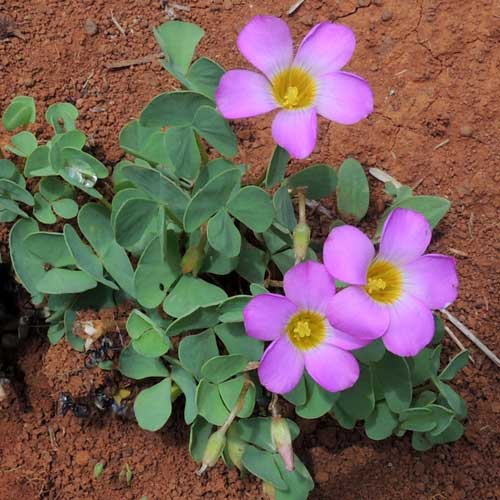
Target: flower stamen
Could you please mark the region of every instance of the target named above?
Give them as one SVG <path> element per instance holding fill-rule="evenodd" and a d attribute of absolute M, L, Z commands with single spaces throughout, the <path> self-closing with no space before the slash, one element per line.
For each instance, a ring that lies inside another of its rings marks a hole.
<path fill-rule="evenodd" d="M 395 302 L 401 297 L 402 289 L 402 274 L 400 270 L 390 262 L 379 260 L 375 260 L 370 266 L 368 270 L 367 283 L 364 288 L 369 295 L 376 301 L 385 304 L 391 304 Z"/>
<path fill-rule="evenodd" d="M 280 106 L 286 109 L 299 109 L 306 108 L 312 105 L 316 96 L 316 83 L 310 74 L 301 68 L 297 67 L 291 67 L 282 71 L 275 76 L 271 81 L 273 95 Z"/>
<path fill-rule="evenodd" d="M 290 340 L 295 347 L 303 351 L 311 349 L 322 343 L 326 335 L 325 318 L 319 313 L 312 311 L 302 310 L 295 314 L 289 321 L 286 327 L 286 331 Z"/>

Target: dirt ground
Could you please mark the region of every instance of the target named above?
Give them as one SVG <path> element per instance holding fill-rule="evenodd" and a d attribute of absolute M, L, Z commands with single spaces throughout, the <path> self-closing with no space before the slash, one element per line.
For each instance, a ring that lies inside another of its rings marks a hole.
<path fill-rule="evenodd" d="M 376 97 L 375 111 L 369 119 L 349 128 L 322 121 L 317 149 L 309 164 L 319 160 L 337 167 L 347 155 L 354 155 L 364 165 L 381 167 L 405 184 L 416 186 L 419 193 L 444 195 L 452 201 L 452 209 L 435 235 L 432 250 L 456 255 L 461 281 L 460 297 L 451 310 L 480 336 L 495 352 L 500 353 L 499 322 L 499 240 L 500 162 L 498 79 L 500 68 L 500 6 L 495 0 L 308 0 L 288 19 L 285 12 L 293 1 L 177 0 L 186 8 L 174 10 L 179 19 L 198 23 L 207 31 L 199 51 L 230 68 L 245 65 L 235 46 L 237 31 L 255 14 L 265 13 L 287 17 L 297 41 L 317 22 L 327 19 L 345 23 L 356 31 L 358 44 L 350 69 L 371 81 Z M 125 423 L 114 418 L 82 420 L 57 415 L 54 403 L 62 384 L 71 379 L 71 371 L 82 365 L 81 356 L 60 345 L 50 349 L 39 339 L 28 344 L 20 363 L 26 374 L 28 397 L 33 410 L 23 413 L 11 394 L 0 408 L 0 500 L 107 500 L 228 499 L 261 499 L 259 482 L 243 478 L 219 465 L 202 478 L 195 475 L 196 466 L 187 453 L 188 431 L 177 414 L 167 428 L 156 434 L 141 431 L 133 421 Z M 7 17 L 15 23 L 17 36 L 0 39 L 0 110 L 17 94 L 33 95 L 41 112 L 54 101 L 73 101 L 81 111 L 80 123 L 102 161 L 111 166 L 122 157 L 117 138 L 121 127 L 138 114 L 151 97 L 176 85 L 156 62 L 110 71 L 105 65 L 158 52 L 151 29 L 167 19 L 159 0 L 0 0 L 0 17 Z M 470 414 L 464 438 L 451 445 L 441 446 L 423 454 L 413 451 L 407 437 L 376 443 L 366 438 L 361 430 L 345 431 L 327 417 L 318 422 L 303 421 L 297 448 L 318 484 L 311 498 L 319 500 L 400 499 L 500 499 L 500 424 L 499 370 L 472 345 L 475 364 L 467 367 L 457 379 L 457 388 L 466 399 Z M 272 150 L 269 116 L 237 123 L 241 159 L 253 165 L 255 176 L 265 167 Z M 127 463 L 134 474 L 129 488 L 119 478 L 119 472 Z M 92 469 L 97 461 L 105 461 L 104 474 L 96 481 Z M 457 348 L 448 338 L 445 342 L 446 358 L 457 352 Z M 380 212 L 382 197 L 376 198 L 370 214 Z M 111 20 L 112 14 L 125 32 L 124 36 Z M 296 170 L 307 163 L 297 161 L 292 167 Z M 48 130 L 40 121 L 40 133 Z"/>

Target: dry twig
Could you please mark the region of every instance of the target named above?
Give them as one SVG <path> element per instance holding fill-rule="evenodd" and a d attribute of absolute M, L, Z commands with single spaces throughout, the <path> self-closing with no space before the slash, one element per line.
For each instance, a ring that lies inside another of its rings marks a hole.
<path fill-rule="evenodd" d="M 440 312 L 445 315 L 448 320 L 463 334 L 471 341 L 498 367 L 500 367 L 500 360 L 479 338 L 467 327 L 453 315 L 445 309 L 441 309 Z"/>
<path fill-rule="evenodd" d="M 113 11 L 110 11 L 111 15 L 111 19 L 112 21 L 123 36 L 126 36 L 126 33 L 124 29 L 117 20 L 114 16 Z"/>
<path fill-rule="evenodd" d="M 298 10 L 300 6 L 304 3 L 305 0 L 297 0 L 297 1 L 293 3 L 287 11 L 287 15 L 291 16 L 294 12 Z"/>
<path fill-rule="evenodd" d="M 444 326 L 445 331 L 455 343 L 459 348 L 462 352 L 467 350 L 460 340 L 459 340 L 453 332 L 448 326 Z M 468 354 L 470 361 L 474 364 L 475 364 L 474 360 L 470 352 Z"/>
<path fill-rule="evenodd" d="M 110 63 L 106 64 L 106 69 L 119 69 L 137 65 L 153 62 L 165 56 L 162 52 L 157 52 L 159 53 L 152 54 L 138 58 L 134 59 L 128 59 L 120 61 Z"/>

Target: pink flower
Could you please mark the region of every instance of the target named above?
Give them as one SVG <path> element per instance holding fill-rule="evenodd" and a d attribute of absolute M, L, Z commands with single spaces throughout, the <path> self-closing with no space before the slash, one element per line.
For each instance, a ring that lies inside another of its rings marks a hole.
<path fill-rule="evenodd" d="M 274 294 L 264 294 L 254 297 L 245 308 L 243 313 L 245 327 L 248 335 L 263 341 L 272 341 L 264 353 L 258 371 L 260 381 L 269 391 L 280 394 L 284 394 L 292 390 L 298 383 L 305 369 L 314 380 L 325 389 L 332 392 L 342 391 L 354 385 L 359 376 L 359 365 L 354 356 L 348 351 L 360 348 L 367 344 L 370 340 L 361 340 L 332 327 L 326 317 L 328 306 L 335 292 L 334 282 L 323 265 L 315 262 L 305 262 L 295 266 L 284 275 L 284 286 L 285 296 Z"/>
<path fill-rule="evenodd" d="M 434 333 L 434 323 L 432 310 L 446 307 L 456 299 L 458 287 L 455 259 L 439 254 L 423 254 L 431 241 L 431 226 L 423 215 L 415 211 L 399 208 L 391 212 L 384 225 L 378 255 L 370 240 L 357 228 L 347 225 L 333 229 L 325 243 L 323 256 L 325 265 L 332 276 L 351 285 L 335 295 L 330 303 L 327 315 L 332 325 L 352 335 L 374 338 L 382 336 L 386 349 L 399 356 L 415 356 L 432 340 Z"/>
<path fill-rule="evenodd" d="M 255 16 L 238 35 L 238 47 L 243 56 L 264 74 L 243 70 L 231 70 L 223 75 L 215 96 L 219 111 L 228 119 L 251 117 L 281 108 L 273 120 L 272 131 L 274 140 L 294 157 L 301 159 L 308 157 L 315 147 L 317 130 L 317 113 L 330 120 L 343 124 L 353 124 L 368 116 L 373 111 L 373 95 L 368 83 L 358 76 L 340 70 L 351 58 L 355 48 L 355 37 L 352 31 L 346 26 L 324 22 L 317 25 L 307 34 L 294 57 L 292 40 L 289 28 L 285 22 L 273 16 Z"/>

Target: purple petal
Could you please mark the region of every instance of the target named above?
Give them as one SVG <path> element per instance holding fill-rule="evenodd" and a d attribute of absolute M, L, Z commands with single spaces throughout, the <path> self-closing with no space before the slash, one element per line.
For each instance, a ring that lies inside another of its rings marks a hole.
<path fill-rule="evenodd" d="M 382 232 L 379 254 L 381 258 L 397 263 L 402 264 L 410 262 L 419 257 L 424 253 L 430 242 L 432 234 L 431 226 L 425 217 L 420 213 L 409 209 L 397 208 L 391 212 L 384 224 Z"/>
<path fill-rule="evenodd" d="M 271 392 L 279 394 L 284 394 L 291 391 L 299 382 L 304 370 L 304 358 L 302 353 L 293 346 L 285 335 L 283 335 L 274 341 L 266 350 L 260 362 L 258 373 L 260 381 L 265 388 Z"/>
<path fill-rule="evenodd" d="M 404 266 L 405 286 L 405 291 L 414 297 L 418 299 L 430 309 L 439 309 L 447 307 L 456 299 L 458 291 L 458 276 L 457 276 L 455 259 L 448 256 L 437 254 L 427 254 Z"/>
<path fill-rule="evenodd" d="M 352 226 L 346 225 L 335 228 L 331 231 L 325 243 L 323 251 L 323 257 L 324 263 L 329 273 L 337 279 L 352 284 L 362 285 L 366 283 L 368 268 L 375 254 L 373 245 L 367 236 L 358 229 Z"/>
<path fill-rule="evenodd" d="M 335 292 L 334 282 L 324 265 L 312 261 L 308 261 L 294 266 L 284 275 L 284 292 L 287 297 L 300 308 L 325 313 L 328 304 Z"/>
<path fill-rule="evenodd" d="M 357 361 L 351 353 L 327 343 L 323 343 L 320 347 L 304 352 L 306 370 L 313 379 L 322 387 L 328 391 L 333 392 L 338 392 L 353 386 L 356 382 L 359 376 L 359 366 Z"/>
<path fill-rule="evenodd" d="M 243 56 L 253 65 L 260 70 L 270 79 L 277 73 L 289 67 L 293 57 L 293 43 L 288 25 L 280 19 L 272 16 L 256 16 L 243 28 L 238 37 L 237 42 L 238 47 Z"/>
<path fill-rule="evenodd" d="M 370 297 L 362 287 L 354 286 L 350 286 L 338 292 L 331 300 L 326 315 L 332 326 L 351 335 L 365 339 L 374 339 L 378 338 L 384 334 L 389 324 L 389 312 L 387 307 L 377 303 Z"/>
<path fill-rule="evenodd" d="M 312 152 L 316 144 L 317 124 L 316 109 L 312 108 L 297 110 L 280 110 L 274 119 L 272 126 L 272 134 L 276 143 L 288 151 L 293 158 L 300 159 L 307 158 Z"/>
<path fill-rule="evenodd" d="M 216 91 L 215 98 L 217 106 L 222 115 L 227 119 L 245 118 L 265 113 L 279 107 L 272 95 L 272 90 L 269 81 L 262 75 L 251 71 L 243 70 L 232 70 L 225 73 L 222 77 Z"/>
<path fill-rule="evenodd" d="M 353 124 L 367 117 L 373 110 L 373 93 L 368 83 L 363 79 L 353 74 L 342 72 L 336 72 L 329 74 L 323 75 L 319 78 L 318 91 L 315 105 L 318 113 L 328 119 L 344 125 L 348 125 Z"/>
<path fill-rule="evenodd" d="M 318 76 L 327 73 L 339 70 L 350 60 L 355 49 L 356 42 L 354 34 L 351 29 L 343 25 L 324 22 L 313 27 L 303 40 L 299 48 L 293 64 L 300 66 L 305 69 Z"/>
<path fill-rule="evenodd" d="M 415 356 L 425 347 L 431 342 L 434 334 L 434 320 L 431 310 L 418 300 L 408 295 L 407 295 L 394 305 L 388 308 L 390 312 L 390 324 L 383 338 L 384 346 L 391 352 L 399 356 Z"/>
<path fill-rule="evenodd" d="M 274 340 L 285 332 L 286 326 L 290 318 L 297 310 L 297 306 L 285 297 L 277 294 L 261 294 L 251 299 L 244 309 L 243 314 L 245 328 L 248 335 L 261 340 Z"/>
<path fill-rule="evenodd" d="M 362 348 L 369 344 L 373 339 L 367 339 L 354 336 L 332 327 L 330 327 L 330 331 L 327 338 L 326 342 L 339 348 L 350 351 Z"/>

